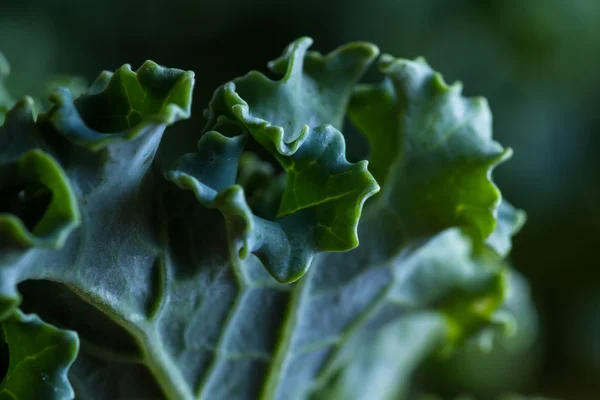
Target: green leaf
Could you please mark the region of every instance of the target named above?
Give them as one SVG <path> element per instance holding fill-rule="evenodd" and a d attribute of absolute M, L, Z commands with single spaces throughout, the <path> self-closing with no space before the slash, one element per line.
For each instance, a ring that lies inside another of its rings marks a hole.
<path fill-rule="evenodd" d="M 474 255 L 475 250 L 468 236 L 456 229 L 449 229 L 423 243 L 415 244 L 383 266 L 390 269 L 391 274 L 384 279 L 389 283 L 384 293 L 372 307 L 371 313 L 363 323 L 345 335 L 346 342 L 332 361 L 316 393 L 316 398 L 331 399 L 361 399 L 365 398 L 388 399 L 405 398 L 410 388 L 410 378 L 417 367 L 430 356 L 451 354 L 455 346 L 483 328 L 490 325 L 492 314 L 502 302 L 505 294 L 506 278 L 500 259 L 482 259 Z M 363 287 L 369 283 L 363 280 Z"/>
<path fill-rule="evenodd" d="M 135 75 L 126 66 L 113 75 L 103 73 L 90 90 L 94 94 L 80 98 L 77 103 L 66 103 L 68 91 L 60 90 L 52 98 L 58 105 L 33 123 L 31 100 L 25 99 L 11 112 L 0 133 L 0 160 L 4 169 L 1 189 L 16 196 L 10 203 L 2 216 L 2 243 L 8 243 L 9 252 L 3 252 L 0 263 L 3 316 L 20 301 L 15 285 L 26 280 L 54 277 L 59 281 L 79 286 L 84 290 L 102 296 L 122 296 L 123 285 L 118 283 L 118 270 L 124 279 L 136 275 L 135 265 L 129 270 L 119 269 L 122 265 L 109 265 L 113 279 L 107 282 L 102 278 L 108 271 L 104 269 L 108 260 L 116 260 L 106 256 L 120 247 L 127 254 L 145 254 L 143 239 L 130 241 L 138 235 L 128 230 L 116 238 L 114 224 L 101 225 L 98 220 L 116 221 L 114 211 L 125 204 L 130 220 L 120 222 L 138 230 L 136 205 L 126 196 L 115 197 L 115 193 L 137 192 L 148 171 L 165 127 L 178 119 L 187 117 L 190 105 L 193 74 L 178 70 L 164 69 L 148 61 Z M 124 128 L 120 117 L 123 104 L 131 104 L 145 119 Z M 38 204 L 27 203 L 31 185 L 34 197 L 38 189 L 48 188 L 52 199 L 45 209 Z M 110 127 L 105 118 L 124 131 L 100 132 L 85 125 L 85 121 L 102 122 L 102 129 Z M 154 260 L 144 259 L 138 262 L 143 266 L 142 291 L 153 271 Z M 39 221 L 31 229 L 26 226 L 28 215 L 43 211 Z M 87 107 L 89 100 L 112 107 L 112 116 L 98 106 Z M 147 226 L 142 235 L 152 235 L 151 227 Z M 123 97 L 126 90 L 133 94 L 133 98 Z M 81 227 L 73 232 L 80 219 Z M 28 247 L 36 247 L 36 252 L 29 251 Z M 122 172 L 132 162 L 126 173 Z"/>
<path fill-rule="evenodd" d="M 36 147 L 40 142 L 35 130 L 33 119 L 33 100 L 24 97 L 7 115 L 4 124 L 0 129 L 0 320 L 4 319 L 18 305 L 20 298 L 15 287 L 27 270 L 31 269 L 31 263 L 17 261 L 22 254 L 33 248 L 59 249 L 63 246 L 69 235 L 80 223 L 80 216 L 76 198 L 66 174 L 56 159 L 46 152 Z"/>
<path fill-rule="evenodd" d="M 525 223 L 527 218 L 524 211 L 516 209 L 509 203 L 503 199 L 497 211 L 497 221 L 496 228 L 488 238 L 487 236 L 486 243 L 496 251 L 501 256 L 506 257 L 509 253 L 512 247 L 512 243 L 511 238 L 518 233 Z"/>
<path fill-rule="evenodd" d="M 379 399 L 394 399 L 403 398 L 410 384 L 411 374 L 419 365 L 444 339 L 444 319 L 440 314 L 423 312 L 415 313 L 388 323 L 382 327 L 368 345 L 362 344 L 353 356 L 354 360 L 325 387 L 314 395 L 314 399 L 364 399 L 368 398 Z"/>
<path fill-rule="evenodd" d="M 95 150 L 105 147 L 110 143 L 129 141 L 152 130 L 169 125 L 179 120 L 189 118 L 194 74 L 175 69 L 164 68 L 151 61 L 147 61 L 135 73 L 127 63 L 114 73 L 103 72 L 92 85 L 87 96 L 80 97 L 74 103 L 70 91 L 66 89 L 59 89 L 52 94 L 51 99 L 56 105 L 47 118 L 56 129 L 76 144 Z"/>
<path fill-rule="evenodd" d="M 383 188 L 378 200 L 390 208 L 404 223 L 404 234 L 408 237 L 418 237 L 452 226 L 470 227 L 482 240 L 494 231 L 496 223 L 495 213 L 501 199 L 500 193 L 490 178 L 493 167 L 510 156 L 512 150 L 503 148 L 491 139 L 491 115 L 486 101 L 481 98 L 468 99 L 461 96 L 462 85 L 446 86 L 441 76 L 430 68 L 424 60 L 408 61 L 385 55 L 379 60 L 379 68 L 386 77 L 381 84 L 359 86 L 354 95 L 348 111 L 349 118 L 369 140 L 371 147 L 370 159 L 374 176 Z"/>
<path fill-rule="evenodd" d="M 423 378 L 423 386 L 430 390 L 444 393 L 461 391 L 475 394 L 477 398 L 497 396 L 510 392 L 523 390 L 532 379 L 539 356 L 535 346 L 539 327 L 535 308 L 530 298 L 530 290 L 525 279 L 512 269 L 509 275 L 509 284 L 504 304 L 495 314 L 508 316 L 516 322 L 511 324 L 514 329 L 507 333 L 489 330 L 483 331 L 462 346 L 450 357 L 442 359 L 434 359 L 422 367 L 428 373 Z"/>
<path fill-rule="evenodd" d="M 63 170 L 51 156 L 40 150 L 31 150 L 12 162 L 7 162 L 0 164 L 0 187 L 4 193 L 2 200 L 3 205 L 7 208 L 0 216 L 0 245 L 13 242 L 22 247 L 42 247 L 61 248 L 70 232 L 79 224 L 79 215 L 76 200 Z M 32 223 L 31 231 L 25 224 L 30 221 L 25 214 L 22 219 L 17 215 L 27 213 L 26 208 L 34 208 L 30 203 L 36 202 L 37 198 L 47 195 L 52 197 L 38 222 Z"/>
<path fill-rule="evenodd" d="M 343 138 L 339 132 L 328 126 L 314 129 L 314 134 L 308 137 L 301 148 L 297 150 L 292 158 L 298 165 L 315 163 L 307 168 L 316 170 L 312 174 L 322 176 L 321 182 L 328 183 L 337 190 L 329 197 L 314 199 L 314 206 L 296 214 L 270 221 L 254 216 L 246 201 L 242 187 L 234 184 L 239 161 L 245 140 L 243 136 L 228 138 L 214 131 L 205 134 L 199 144 L 199 152 L 193 155 L 184 156 L 169 174 L 169 178 L 181 187 L 193 190 L 200 203 L 211 208 L 218 208 L 227 219 L 232 240 L 232 253 L 246 259 L 248 253 L 255 253 L 277 280 L 284 282 L 294 281 L 304 275 L 316 253 L 324 251 L 343 251 L 358 245 L 356 230 L 363 202 L 378 188 L 363 164 L 350 164 L 343 157 Z M 320 182 L 310 178 L 300 182 L 297 174 L 289 172 L 285 188 L 295 184 L 297 192 L 295 198 L 308 197 L 308 202 Z M 287 189 L 282 196 L 285 203 Z M 327 168 L 321 167 L 322 162 Z"/>
<path fill-rule="evenodd" d="M 312 43 L 312 39 L 304 37 L 290 44 L 281 57 L 269 63 L 270 69 L 284 77 L 278 81 L 271 80 L 261 73 L 253 71 L 222 86 L 216 91 L 209 108 L 207 128 L 214 128 L 220 116 L 225 116 L 233 120 L 238 119 L 263 147 L 275 154 L 291 155 L 300 147 L 308 135 L 308 129 L 331 123 L 337 130 L 341 129 L 348 102 L 354 86 L 378 54 L 378 49 L 372 44 L 360 42 L 348 44 L 324 56 L 316 52 L 306 52 Z"/>
<path fill-rule="evenodd" d="M 61 168 L 52 157 L 40 150 L 31 150 L 12 163 L 0 163 L 0 240 L 0 321 L 19 303 L 19 297 L 14 287 L 30 267 L 26 262 L 21 265 L 13 265 L 16 255 L 34 247 L 56 249 L 63 246 L 68 236 L 79 223 L 79 212 L 70 186 Z"/>
<path fill-rule="evenodd" d="M 123 328 L 106 331 L 102 329 L 85 330 L 86 349 L 101 349 L 90 353 L 110 357 L 120 352 L 110 350 L 118 341 L 113 337 L 124 330 L 131 339 L 129 347 L 135 349 L 138 340 L 143 351 L 143 364 L 156 376 L 163 391 L 170 397 L 189 398 L 189 388 L 183 383 L 180 370 L 169 367 L 174 361 L 166 361 L 159 326 L 152 323 L 169 295 L 165 288 L 170 259 L 160 223 L 156 223 L 158 196 L 162 195 L 162 178 L 151 170 L 153 159 L 166 126 L 189 115 L 193 78 L 193 73 L 159 67 L 148 61 L 135 75 L 127 65 L 113 74 L 103 73 L 86 94 L 73 103 L 67 90 L 58 90 L 51 99 L 57 104 L 49 113 L 40 116 L 36 123 L 20 118 L 2 132 L 2 141 L 11 145 L 2 148 L 2 155 L 14 165 L 13 157 L 25 153 L 26 166 L 31 165 L 30 152 L 51 154 L 61 165 L 73 191 L 81 217 L 81 227 L 71 233 L 61 249 L 35 247 L 36 251 L 18 250 L 7 260 L 2 260 L 0 271 L 8 271 L 9 279 L 2 279 L 2 291 L 15 298 L 17 283 L 35 279 L 56 281 L 77 299 L 117 321 Z M 53 308 L 44 315 L 62 326 L 73 325 L 72 315 Z M 25 306 L 43 308 L 37 291 L 25 295 Z M 77 380 L 85 369 L 76 368 L 71 373 L 77 390 L 78 382 L 96 382 L 89 375 Z M 85 322 L 91 311 L 87 309 L 76 320 Z M 54 290 L 48 297 L 59 303 L 60 298 Z M 65 196 L 55 198 L 61 206 L 67 205 Z M 76 365 L 86 365 L 83 354 Z M 10 219 L 17 215 L 9 208 Z M 9 239 L 14 242 L 16 236 L 11 233 Z M 129 120 L 122 116 L 131 113 Z M 48 174 L 55 169 L 48 167 Z"/>
<path fill-rule="evenodd" d="M 285 173 L 277 173 L 273 165 L 270 163 L 261 159 L 258 155 L 252 152 L 243 152 L 239 161 L 238 175 L 236 180 L 244 189 L 248 204 L 256 215 L 268 220 L 275 220 L 277 212 L 285 186 Z"/>
<path fill-rule="evenodd" d="M 326 56 L 314 52 L 306 53 L 313 40 L 304 37 L 291 44 L 280 58 L 270 63 L 271 70 L 285 75 L 278 81 L 273 81 L 258 72 L 252 72 L 219 88 L 210 104 L 208 129 L 219 130 L 219 125 L 234 121 L 248 131 L 257 142 L 274 155 L 286 172 L 286 182 L 275 224 L 259 220 L 251 221 L 250 211 L 239 188 L 222 195 L 221 199 L 236 197 L 236 214 L 244 214 L 242 228 L 230 227 L 230 231 L 241 230 L 243 245 L 233 245 L 244 259 L 249 252 L 256 253 L 276 279 L 285 282 L 295 281 L 305 273 L 315 253 L 327 251 L 347 251 L 358 246 L 357 226 L 364 202 L 380 188 L 367 170 L 367 162 L 349 163 L 345 157 L 345 143 L 342 135 L 335 127 L 341 127 L 346 107 L 355 84 L 379 51 L 370 44 L 356 43 L 345 46 Z M 187 188 L 200 187 L 206 167 L 199 166 L 199 172 L 187 170 L 184 176 L 176 172 L 170 178 Z M 201 164 L 209 159 L 202 148 L 196 164 Z M 229 185 L 234 184 L 235 174 L 229 177 Z M 191 179 L 197 175 L 199 182 L 193 183 Z M 238 168 L 230 167 L 234 173 Z"/>
<path fill-rule="evenodd" d="M 347 163 L 341 124 L 355 84 L 377 52 L 371 44 L 351 44 L 324 56 L 306 51 L 310 41 L 301 38 L 270 66 L 285 77 L 275 82 L 255 72 L 218 88 L 210 105 L 209 122 L 195 153 L 184 155 L 167 171 L 155 157 L 165 126 L 188 115 L 193 74 L 146 64 L 134 75 L 128 67 L 101 76 L 82 97 L 73 103 L 64 90 L 54 95 L 55 107 L 33 124 L 7 131 L 13 143 L 7 161 L 36 149 L 51 155 L 61 166 L 76 199 L 81 222 L 59 249 L 37 247 L 0 260 L 0 269 L 19 270 L 16 281 L 0 281 L 2 289 L 22 292 L 22 310 L 33 311 L 55 325 L 78 331 L 82 349 L 68 376 L 78 397 L 110 400 L 138 397 L 153 399 L 301 399 L 317 396 L 373 393 L 374 399 L 383 394 L 367 381 L 363 390 L 351 390 L 356 374 L 378 375 L 375 354 L 381 354 L 396 335 L 406 339 L 392 346 L 403 354 L 385 354 L 385 365 L 403 374 L 395 381 L 382 376 L 382 385 L 395 393 L 407 393 L 412 369 L 426 357 L 445 354 L 472 335 L 495 323 L 495 312 L 506 292 L 506 273 L 499 253 L 485 250 L 484 235 L 473 234 L 473 226 L 494 230 L 499 194 L 485 173 L 483 178 L 444 152 L 431 151 L 429 163 L 413 161 L 411 173 L 435 190 L 437 209 L 407 206 L 429 202 L 426 190 L 389 176 L 382 176 L 383 194 L 365 203 L 378 187 L 363 163 Z M 467 219 L 445 215 L 466 200 L 456 186 L 426 181 L 427 176 L 446 177 L 454 171 L 473 184 L 468 196 L 494 199 L 482 212 L 467 212 Z M 426 111 L 437 118 L 451 120 L 461 99 L 449 90 Z M 458 135 L 499 151 L 481 123 Z M 257 149 L 261 157 L 273 157 L 283 168 L 283 181 L 256 159 L 249 159 L 242 152 Z M 446 132 L 447 125 L 436 123 L 422 140 L 433 140 Z M 425 89 L 408 100 L 416 107 L 430 98 Z M 406 87 L 420 86 L 420 75 L 408 75 Z M 390 112 L 381 123 L 393 127 L 398 115 Z M 499 243 L 507 243 L 509 230 L 497 229 Z M 421 338 L 413 332 L 420 326 L 426 330 Z M 442 149 L 462 151 L 458 143 Z M 305 274 L 293 285 L 279 282 L 293 280 Z"/>
<path fill-rule="evenodd" d="M 1 330 L 0 338 L 8 344 L 10 361 L 7 374 L 0 384 L 0 399 L 12 400 L 21 399 L 74 399 L 73 390 L 67 378 L 67 373 L 77 355 L 79 343 L 77 336 L 74 332 L 60 330 L 42 321 L 35 315 L 25 315 L 17 310 L 12 316 L 0 323 Z"/>

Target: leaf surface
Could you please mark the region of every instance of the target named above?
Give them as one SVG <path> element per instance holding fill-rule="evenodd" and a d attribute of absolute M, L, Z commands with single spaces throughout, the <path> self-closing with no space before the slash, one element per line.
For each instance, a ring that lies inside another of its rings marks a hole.
<path fill-rule="evenodd" d="M 216 91 L 209 108 L 207 129 L 219 130 L 223 122 L 233 121 L 242 127 L 280 163 L 286 173 L 286 180 L 277 216 L 280 220 L 276 222 L 282 230 L 273 241 L 257 239 L 255 243 L 273 244 L 271 248 L 247 243 L 242 249 L 242 255 L 254 251 L 278 280 L 287 282 L 296 280 L 305 273 L 316 253 L 326 251 L 347 251 L 358 246 L 357 228 L 364 201 L 379 191 L 379 187 L 368 171 L 366 161 L 353 164 L 346 161 L 344 137 L 339 131 L 353 87 L 378 53 L 377 47 L 366 43 L 353 43 L 340 48 L 325 56 L 315 52 L 306 52 L 313 40 L 301 38 L 289 46 L 281 57 L 269 64 L 273 71 L 284 75 L 280 80 L 274 81 L 255 71 L 222 86 Z M 273 248 L 282 249 L 281 241 L 291 243 L 288 260 L 282 262 L 281 252 L 275 254 Z M 263 236 L 259 227 L 256 234 Z"/>
<path fill-rule="evenodd" d="M 43 322 L 35 315 L 26 315 L 17 310 L 14 314 L 0 323 L 1 328 L 0 337 L 8 346 L 10 361 L 6 375 L 0 384 L 0 399 L 12 400 L 21 399 L 74 399 L 74 392 L 67 378 L 68 371 L 77 355 L 79 343 L 76 333 L 69 331 L 63 331 Z"/>
<path fill-rule="evenodd" d="M 135 74 L 128 66 L 100 76 L 85 95 L 74 101 L 65 89 L 53 94 L 54 107 L 35 122 L 25 118 L 0 130 L 0 143 L 12 143 L 5 160 L 11 166 L 32 152 L 42 152 L 76 202 L 61 198 L 63 208 L 79 213 L 79 225 L 57 246 L 16 248 L 10 259 L 0 259 L 0 271 L 12 271 L 13 280 L 1 280 L 0 294 L 18 303 L 17 284 L 23 298 L 22 309 L 35 312 L 54 325 L 78 331 L 82 349 L 68 376 L 79 398 L 128 399 L 136 395 L 150 399 L 285 399 L 372 394 L 374 399 L 384 396 L 373 384 L 354 390 L 357 375 L 379 376 L 375 357 L 398 335 L 407 341 L 392 344 L 400 352 L 398 360 L 387 353 L 383 364 L 403 375 L 396 380 L 381 376 L 383 386 L 398 394 L 406 393 L 412 369 L 425 357 L 449 352 L 458 344 L 492 323 L 506 292 L 506 274 L 502 259 L 518 219 L 505 217 L 506 225 L 495 223 L 501 195 L 490 180 L 490 169 L 507 153 L 489 136 L 489 112 L 482 102 L 465 100 L 420 62 L 381 61 L 388 83 L 353 90 L 360 76 L 378 52 L 371 44 L 350 44 L 324 56 L 307 50 L 311 40 L 301 38 L 269 65 L 284 78 L 275 82 L 256 72 L 219 87 L 208 111 L 209 122 L 195 153 L 184 155 L 166 171 L 155 158 L 165 126 L 188 117 L 194 75 L 147 62 Z M 379 189 L 365 162 L 353 163 L 346 161 L 342 122 L 348 106 L 352 119 L 371 141 L 373 173 L 383 191 L 367 202 Z M 273 157 L 284 170 L 280 180 L 256 157 L 243 156 L 248 147 L 263 149 L 262 157 Z M 378 107 L 370 113 L 362 110 L 361 95 Z M 397 122 L 410 114 L 415 128 Z M 384 147 L 407 142 L 386 156 Z M 484 238 L 496 234 L 492 252 Z M 414 333 L 423 327 L 423 337 Z"/>
<path fill-rule="evenodd" d="M 359 86 L 348 109 L 349 118 L 368 139 L 371 145 L 371 160 L 374 176 L 384 189 L 379 197 L 379 201 L 387 204 L 403 223 L 406 237 L 417 237 L 452 226 L 468 227 L 483 240 L 495 229 L 496 222 L 495 213 L 501 199 L 500 192 L 491 180 L 491 172 L 494 166 L 508 158 L 512 152 L 491 139 L 491 115 L 486 101 L 481 98 L 465 98 L 461 96 L 462 86 L 458 83 L 452 86 L 446 84 L 440 74 L 435 72 L 421 59 L 410 61 L 383 55 L 379 62 L 379 68 L 386 77 L 380 84 Z"/>

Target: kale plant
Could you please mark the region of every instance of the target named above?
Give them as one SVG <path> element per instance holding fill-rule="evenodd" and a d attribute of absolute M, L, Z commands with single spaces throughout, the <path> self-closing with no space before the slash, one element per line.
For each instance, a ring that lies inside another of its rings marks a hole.
<path fill-rule="evenodd" d="M 0 385 L 0 399 L 275 399 L 396 399 L 417 394 L 413 372 L 428 359 L 448 356 L 469 339 L 483 342 L 499 328 L 513 328 L 505 302 L 514 275 L 505 261 L 513 235 L 523 223 L 524 214 L 506 203 L 491 179 L 492 169 L 512 154 L 491 138 L 491 114 L 484 98 L 463 98 L 460 84 L 449 85 L 422 59 L 411 61 L 382 55 L 376 63 L 384 79 L 378 84 L 359 84 L 361 77 L 378 56 L 378 49 L 370 43 L 350 43 L 326 55 L 308 50 L 312 39 L 300 38 L 268 65 L 276 80 L 254 71 L 218 87 L 205 113 L 206 129 L 188 134 L 199 139 L 196 148 L 180 154 L 164 129 L 190 116 L 194 74 L 146 62 L 135 72 L 126 64 L 113 73 L 104 71 L 78 99 L 63 87 L 50 94 L 51 107 L 40 111 L 29 96 L 14 102 L 0 85 L 0 269 L 0 331 L 5 344 L 5 376 Z M 359 140 L 356 131 L 363 135 L 363 161 L 346 155 L 346 140 Z M 1 60 L 0 72 L 5 79 L 9 65 Z"/>

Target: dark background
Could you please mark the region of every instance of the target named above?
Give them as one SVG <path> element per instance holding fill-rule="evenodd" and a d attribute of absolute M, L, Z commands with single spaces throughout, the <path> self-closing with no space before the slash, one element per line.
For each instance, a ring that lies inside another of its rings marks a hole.
<path fill-rule="evenodd" d="M 14 96 L 30 94 L 43 98 L 46 82 L 57 74 L 80 75 L 90 82 L 103 69 L 113 70 L 128 62 L 136 69 L 147 58 L 164 65 L 196 71 L 197 83 L 194 101 L 194 119 L 178 125 L 174 134 L 202 128 L 201 113 L 216 86 L 251 69 L 266 70 L 265 62 L 279 55 L 286 44 L 305 34 L 316 39 L 313 48 L 325 53 L 348 41 L 365 40 L 377 44 L 382 51 L 404 59 L 422 56 L 450 82 L 462 80 L 466 94 L 487 96 L 494 115 L 495 139 L 516 151 L 512 160 L 496 169 L 496 180 L 510 202 L 528 212 L 528 222 L 517 238 L 510 260 L 529 281 L 540 320 L 540 335 L 529 361 L 535 366 L 505 389 L 568 399 L 600 399 L 600 271 L 597 262 L 600 233 L 598 170 L 599 128 L 600 81 L 598 77 L 600 54 L 600 0 L 375 0 L 295 1 L 257 0 L 204 1 L 108 0 L 97 2 L 74 0 L 0 0 L 0 49 L 11 62 L 12 74 L 7 85 Z M 501 371 L 490 370 L 491 374 L 512 374 L 510 369 Z M 527 361 L 519 357 L 511 361 L 515 366 Z"/>

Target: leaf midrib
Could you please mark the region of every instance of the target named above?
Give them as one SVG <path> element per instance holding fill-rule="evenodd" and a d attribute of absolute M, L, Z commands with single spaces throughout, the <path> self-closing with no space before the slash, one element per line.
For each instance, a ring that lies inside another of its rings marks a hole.
<path fill-rule="evenodd" d="M 154 323 L 150 321 L 146 324 L 138 324 L 125 318 L 126 313 L 120 312 L 109 305 L 100 301 L 95 297 L 76 287 L 69 285 L 65 285 L 75 294 L 83 300 L 97 309 L 117 324 L 121 326 L 137 340 L 140 346 L 143 356 L 141 363 L 147 367 L 156 380 L 166 398 L 170 400 L 196 400 L 184 377 L 171 358 L 164 349 L 160 335 Z"/>

